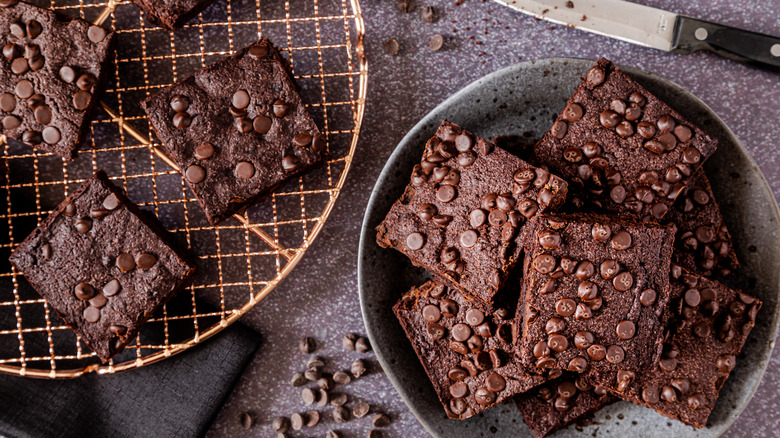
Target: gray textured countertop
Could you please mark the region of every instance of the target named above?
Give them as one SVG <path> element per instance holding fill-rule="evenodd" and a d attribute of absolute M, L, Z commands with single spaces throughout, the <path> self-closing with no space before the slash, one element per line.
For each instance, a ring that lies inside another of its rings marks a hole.
<path fill-rule="evenodd" d="M 269 423 L 274 416 L 306 411 L 298 390 L 289 386 L 290 375 L 305 368 L 306 356 L 296 350 L 300 336 L 314 336 L 322 347 L 317 352 L 333 363 L 332 371 L 348 368 L 351 361 L 363 355 L 374 362 L 374 372 L 347 387 L 346 392 L 355 398 L 365 400 L 390 415 L 393 421 L 385 436 L 422 437 L 426 434 L 380 371 L 372 355 L 344 354 L 339 340 L 347 332 L 364 332 L 358 300 L 356 271 L 358 240 L 363 212 L 372 187 L 389 154 L 408 129 L 443 99 L 481 76 L 516 62 L 549 57 L 608 58 L 617 63 L 634 66 L 664 76 L 687 88 L 712 107 L 741 140 L 759 164 L 776 196 L 780 193 L 779 143 L 780 127 L 780 75 L 752 69 L 705 53 L 683 56 L 651 50 L 535 20 L 491 2 L 468 0 L 456 7 L 452 1 L 433 0 L 428 3 L 417 0 L 417 9 L 411 14 L 401 14 L 392 0 L 364 0 L 362 5 L 367 28 L 367 54 L 369 58 L 369 96 L 360 143 L 348 181 L 323 232 L 295 271 L 263 302 L 241 320 L 261 333 L 265 341 L 211 428 L 208 436 L 273 436 Z M 641 3 L 750 30 L 780 35 L 780 0 L 636 0 Z M 775 351 L 764 381 L 745 412 L 726 435 L 730 437 L 775 437 L 780 423 L 780 352 Z M 363 436 L 370 427 L 369 417 L 336 426 L 330 418 L 315 428 L 304 430 L 309 435 L 323 436 L 329 428 L 337 428 L 349 436 Z M 431 25 L 420 20 L 420 7 L 429 4 L 437 8 L 439 20 Z M 242 411 L 252 412 L 258 423 L 246 432 L 236 420 Z M 396 38 L 400 44 L 400 54 L 394 57 L 384 54 L 383 43 L 387 38 Z M 445 37 L 444 50 L 434 53 L 428 47 L 429 38 L 438 32 Z"/>

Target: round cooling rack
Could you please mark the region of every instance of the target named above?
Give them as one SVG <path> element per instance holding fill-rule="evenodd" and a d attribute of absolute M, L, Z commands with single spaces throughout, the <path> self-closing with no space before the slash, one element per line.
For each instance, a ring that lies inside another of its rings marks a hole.
<path fill-rule="evenodd" d="M 215 335 L 262 301 L 294 268 L 323 227 L 344 183 L 354 155 L 363 117 L 367 84 L 367 63 L 363 53 L 364 25 L 358 0 L 218 0 L 182 29 L 172 32 L 150 25 L 131 1 L 39 0 L 31 3 L 111 28 L 118 36 L 105 93 L 90 127 L 91 135 L 75 161 L 69 162 L 9 140 L 4 146 L 5 179 L 0 187 L 0 228 L 0 259 L 0 372 L 37 378 L 73 378 L 89 372 L 109 374 L 144 366 L 177 354 Z M 270 196 L 217 226 L 210 225 L 191 191 L 151 130 L 139 103 L 161 89 L 256 41 L 259 37 L 268 37 L 288 60 L 304 101 L 328 140 L 326 163 L 281 187 Z M 12 250 L 69 194 L 98 169 L 103 169 L 142 209 L 157 216 L 181 248 L 187 248 L 199 268 L 193 283 L 160 310 L 144 325 L 132 345 L 103 365 L 7 261 Z"/>

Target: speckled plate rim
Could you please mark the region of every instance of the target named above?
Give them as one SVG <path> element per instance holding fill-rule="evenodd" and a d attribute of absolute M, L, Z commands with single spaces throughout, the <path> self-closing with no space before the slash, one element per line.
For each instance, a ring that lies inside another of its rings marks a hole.
<path fill-rule="evenodd" d="M 379 337 L 378 327 L 370 318 L 366 279 L 371 273 L 366 271 L 366 264 L 363 256 L 368 245 L 376 245 L 375 230 L 371 223 L 372 217 L 370 213 L 374 211 L 378 202 L 379 193 L 392 177 L 395 163 L 408 147 L 412 147 L 416 137 L 420 136 L 422 131 L 428 129 L 421 138 L 428 138 L 432 133 L 428 126 L 438 126 L 444 113 L 453 105 L 458 105 L 463 97 L 504 77 L 531 66 L 542 67 L 544 63 L 579 64 L 583 62 L 591 63 L 595 61 L 579 58 L 546 58 L 511 65 L 493 72 L 476 80 L 449 97 L 428 113 L 404 136 L 388 159 L 373 188 L 366 209 L 362 225 L 358 251 L 357 272 L 361 310 L 367 333 L 377 358 L 383 369 L 388 370 L 389 358 L 385 357 Z M 631 67 L 620 65 L 621 69 L 632 75 L 651 77 L 662 82 L 672 90 L 693 100 L 702 107 L 723 131 L 720 135 L 726 135 L 729 141 L 738 147 L 738 151 L 752 169 L 758 179 L 760 194 L 773 201 L 768 205 L 770 216 L 776 224 L 780 224 L 780 210 L 768 183 L 755 161 L 733 132 L 709 106 L 683 87 L 672 81 L 655 74 Z M 766 348 L 762 349 L 756 372 L 753 376 L 752 386 L 743 402 L 729 411 L 726 419 L 715 426 L 699 430 L 711 432 L 710 436 L 720 436 L 732 425 L 747 406 L 761 383 L 773 350 L 780 326 L 780 306 L 776 306 L 773 313 L 762 317 L 770 318 L 769 331 L 771 338 Z M 417 419 L 432 436 L 439 436 L 429 421 L 411 400 L 415 395 L 402 384 L 399 377 L 392 372 L 386 371 L 386 375 L 407 406 Z M 779 281 L 774 290 L 780 290 Z"/>

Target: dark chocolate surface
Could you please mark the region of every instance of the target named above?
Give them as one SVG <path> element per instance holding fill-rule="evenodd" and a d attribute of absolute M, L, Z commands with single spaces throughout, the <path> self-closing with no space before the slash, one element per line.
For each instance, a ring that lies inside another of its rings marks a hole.
<path fill-rule="evenodd" d="M 58 206 L 36 230 L 15 249 L 10 259 L 35 289 L 59 315 L 104 362 L 122 350 L 135 337 L 139 327 L 148 319 L 156 308 L 170 299 L 194 270 L 181 254 L 167 244 L 167 240 L 156 224 L 142 217 L 142 213 L 108 179 L 104 173 L 98 172 Z"/>
<path fill-rule="evenodd" d="M 385 219 L 377 228 L 377 240 L 380 245 L 395 248 L 407 255 L 413 262 L 454 286 L 471 300 L 477 300 L 492 306 L 499 289 L 520 257 L 523 225 L 540 211 L 554 209 L 562 204 L 566 194 L 566 184 L 559 178 L 542 169 L 538 169 L 454 124 L 444 121 L 438 129 L 436 136 L 429 140 L 421 164 L 416 166 L 403 196 L 392 206 Z"/>
<path fill-rule="evenodd" d="M 761 301 L 716 282 L 673 266 L 672 271 L 672 301 L 669 318 L 669 336 L 665 343 L 662 357 L 657 366 L 650 373 L 634 373 L 621 371 L 606 373 L 590 381 L 610 390 L 622 398 L 651 408 L 666 416 L 699 428 L 705 427 L 709 416 L 717 401 L 720 390 L 732 370 L 738 363 L 737 358 L 748 336 L 755 325 L 755 318 L 761 306 Z"/>
<path fill-rule="evenodd" d="M 659 220 L 664 217 L 680 193 L 705 160 L 715 152 L 718 142 L 628 76 L 610 62 L 602 58 L 592 67 L 551 128 L 535 147 L 535 154 L 540 163 L 548 166 L 570 183 L 570 190 L 581 201 L 574 206 L 582 207 L 586 201 L 593 208 L 606 212 L 631 214 L 644 220 Z"/>
<path fill-rule="evenodd" d="M 492 314 L 485 312 L 482 307 L 469 302 L 455 290 L 437 282 L 430 281 L 409 291 L 394 306 L 393 310 L 429 377 L 448 417 L 458 419 L 466 419 L 533 387 L 545 381 L 545 377 L 527 374 L 514 359 L 513 328 L 514 321 L 508 313 L 503 311 Z"/>
<path fill-rule="evenodd" d="M 515 402 L 526 424 L 529 428 L 534 438 L 542 438 L 555 432 L 578 420 L 584 418 L 616 400 L 614 396 L 609 395 L 606 389 L 592 386 L 581 376 L 571 373 L 566 373 L 560 378 L 546 383 L 525 393 L 515 396 Z"/>
<path fill-rule="evenodd" d="M 530 226 L 524 270 L 525 317 L 520 355 L 526 367 L 555 368 L 594 374 L 609 370 L 625 369 L 640 372 L 648 370 L 655 364 L 661 351 L 663 331 L 661 318 L 669 299 L 669 281 L 667 271 L 670 264 L 674 236 L 671 228 L 657 225 L 644 224 L 603 216 L 554 216 L 543 214 L 534 220 Z"/>
<path fill-rule="evenodd" d="M 665 222 L 674 225 L 677 229 L 673 261 L 686 269 L 707 277 L 716 279 L 731 277 L 740 266 L 734 249 L 731 237 L 708 179 L 703 170 L 696 174 L 665 218 Z"/>
<path fill-rule="evenodd" d="M 0 8 L 0 32 L 4 46 L 0 72 L 0 118 L 2 122 L 2 134 L 46 152 L 50 152 L 68 159 L 73 159 L 87 132 L 92 111 L 98 100 L 95 96 L 104 81 L 104 72 L 115 35 L 79 19 L 71 19 L 23 2 L 7 1 Z"/>
<path fill-rule="evenodd" d="M 325 141 L 301 100 L 296 87 L 277 52 L 266 38 L 205 68 L 180 82 L 161 91 L 143 103 L 151 124 L 171 157 L 178 165 L 213 225 L 227 218 L 241 208 L 268 194 L 283 182 L 305 171 L 323 158 Z"/>

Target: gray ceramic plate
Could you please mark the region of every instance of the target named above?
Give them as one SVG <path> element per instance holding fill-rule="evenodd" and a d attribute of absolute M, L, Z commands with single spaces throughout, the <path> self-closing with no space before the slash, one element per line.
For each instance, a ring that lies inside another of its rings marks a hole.
<path fill-rule="evenodd" d="M 575 59 L 550 59 L 517 64 L 484 77 L 450 97 L 419 122 L 403 139 L 387 162 L 375 186 L 366 211 L 360 244 L 358 268 L 361 306 L 366 327 L 375 352 L 386 373 L 412 412 L 431 434 L 438 437 L 530 437 L 514 404 L 504 404 L 465 421 L 448 420 L 423 370 L 390 309 L 403 292 L 425 280 L 428 276 L 395 250 L 380 248 L 375 242 L 375 228 L 404 189 L 414 164 L 418 163 L 426 140 L 431 137 L 442 119 L 448 119 L 485 138 L 503 134 L 527 134 L 536 139 L 547 130 L 593 62 Z M 598 428 L 598 437 L 624 437 L 633 435 L 647 437 L 708 437 L 721 435 L 735 420 L 748 403 L 762 379 L 778 330 L 778 296 L 780 273 L 776 263 L 780 258 L 780 217 L 774 197 L 755 163 L 727 126 L 702 102 L 681 87 L 658 76 L 630 68 L 624 68 L 632 77 L 707 131 L 720 139 L 720 148 L 705 166 L 733 237 L 742 266 L 738 284 L 764 301 L 756 326 L 738 360 L 736 368 L 725 385 L 707 428 L 696 430 L 661 416 L 654 411 L 625 402 L 615 404 L 597 413 L 598 426 L 587 426 L 584 431 L 589 434 Z M 556 436 L 582 436 L 583 432 L 570 428 L 559 432 Z"/>

